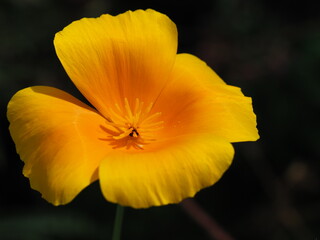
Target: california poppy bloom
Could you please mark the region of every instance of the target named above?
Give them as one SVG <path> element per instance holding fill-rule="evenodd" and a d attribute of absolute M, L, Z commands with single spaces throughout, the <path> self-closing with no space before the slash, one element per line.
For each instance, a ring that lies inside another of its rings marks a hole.
<path fill-rule="evenodd" d="M 7 115 L 10 122 L 10 133 L 16 145 L 17 151 L 24 163 L 23 174 L 30 179 L 31 187 L 40 192 L 45 199 L 55 205 L 67 204 L 86 187 L 95 181 L 99 180 L 103 195 L 108 200 L 121 205 L 142 208 L 180 202 L 185 198 L 194 196 L 198 191 L 215 183 L 231 164 L 234 152 L 231 142 L 252 141 L 258 139 L 255 114 L 253 112 L 251 98 L 244 96 L 239 88 L 227 85 L 201 60 L 191 54 L 177 54 L 177 30 L 175 25 L 167 16 L 152 10 L 138 10 L 133 12 L 129 11 L 118 16 L 104 15 L 98 18 L 84 18 L 71 24 L 55 35 L 54 44 L 56 52 L 65 70 L 75 85 L 92 106 L 88 106 L 67 93 L 52 87 L 40 86 L 30 87 L 17 92 L 9 102 Z"/>

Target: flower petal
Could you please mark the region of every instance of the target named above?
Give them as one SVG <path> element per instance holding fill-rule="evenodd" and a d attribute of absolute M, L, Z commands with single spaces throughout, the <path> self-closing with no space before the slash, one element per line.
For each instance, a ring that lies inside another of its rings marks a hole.
<path fill-rule="evenodd" d="M 251 98 L 244 96 L 239 88 L 227 85 L 203 62 L 194 56 L 187 54 L 177 54 L 176 63 L 173 69 L 171 77 L 172 79 L 160 96 L 157 101 L 154 110 L 156 112 L 162 112 L 163 120 L 165 123 L 165 130 L 163 134 L 174 136 L 174 135 L 204 133 L 210 133 L 226 139 L 231 142 L 249 141 L 253 141 L 259 138 L 258 132 L 256 126 L 256 117 L 253 111 Z"/>
<path fill-rule="evenodd" d="M 190 54 L 184 53 L 182 53 L 177 55 L 175 65 L 173 72 L 175 75 L 181 72 L 184 74 L 186 74 L 196 81 L 196 84 L 205 85 L 203 86 L 211 87 L 214 85 L 219 85 L 221 84 L 226 85 L 226 83 L 209 67 L 206 63 L 195 56 Z"/>
<path fill-rule="evenodd" d="M 102 161 L 99 170 L 100 183 L 104 195 L 107 200 L 126 206 L 130 206 L 136 208 L 144 208 L 152 206 L 156 206 L 179 202 L 185 198 L 194 196 L 196 192 L 203 188 L 211 185 L 219 179 L 231 163 L 234 152 L 231 144 L 223 140 L 207 135 L 185 135 L 176 138 L 168 139 L 160 143 L 153 143 L 153 150 L 136 152 L 128 152 L 114 151 Z"/>
<path fill-rule="evenodd" d="M 165 15 L 152 10 L 138 10 L 133 12 L 129 11 L 118 16 L 104 15 L 98 18 L 85 18 L 74 22 L 55 35 L 54 43 L 57 54 L 62 64 L 75 85 L 99 112 L 108 117 L 109 106 L 114 107 L 114 103 L 122 104 L 126 97 L 130 103 L 134 103 L 135 98 L 139 97 L 141 101 L 148 103 L 153 102 L 156 96 L 158 96 L 167 81 L 175 60 L 177 48 L 177 32 L 175 24 Z"/>
<path fill-rule="evenodd" d="M 103 139 L 106 134 L 102 128 L 105 123 L 105 119 L 94 110 L 65 92 L 51 87 L 45 87 L 39 86 L 24 89 L 15 94 L 9 103 L 7 115 L 10 122 L 10 133 L 16 145 L 17 152 L 25 163 L 23 171 L 24 175 L 30 179 L 30 183 L 32 188 L 42 193 L 43 198 L 55 205 L 64 204 L 69 202 L 85 187 L 97 179 L 97 169 L 102 158 L 104 158 L 110 149 Z"/>

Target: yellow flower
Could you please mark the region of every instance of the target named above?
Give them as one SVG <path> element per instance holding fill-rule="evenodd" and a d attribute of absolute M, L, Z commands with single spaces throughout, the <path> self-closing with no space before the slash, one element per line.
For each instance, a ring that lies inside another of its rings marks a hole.
<path fill-rule="evenodd" d="M 104 197 L 109 201 L 136 208 L 143 208 L 179 202 L 185 198 L 194 196 L 197 191 L 216 183 L 232 162 L 234 152 L 231 142 L 252 141 L 258 139 L 255 116 L 252 109 L 251 98 L 245 97 L 237 87 L 228 86 L 202 61 L 190 54 L 177 54 L 177 32 L 175 24 L 166 16 L 153 10 L 138 10 L 133 12 L 129 11 L 117 16 L 103 15 L 98 18 L 84 18 L 72 23 L 56 35 L 54 41 L 56 52 L 64 68 L 73 82 L 93 107 L 88 106 L 67 93 L 56 88 L 43 86 L 30 87 L 17 92 L 9 102 L 7 115 L 10 122 L 10 133 L 16 145 L 16 149 L 24 163 L 23 174 L 30 179 L 31 187 L 40 192 L 45 199 L 55 205 L 66 204 L 73 200 L 77 194 L 94 181 L 99 180 Z"/>

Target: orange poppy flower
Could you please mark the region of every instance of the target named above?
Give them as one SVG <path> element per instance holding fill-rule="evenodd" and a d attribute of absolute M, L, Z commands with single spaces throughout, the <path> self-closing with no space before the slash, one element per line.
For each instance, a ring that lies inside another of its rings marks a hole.
<path fill-rule="evenodd" d="M 87 105 L 65 92 L 55 88 L 43 86 L 30 87 L 17 92 L 9 102 L 7 115 L 10 122 L 10 133 L 16 145 L 17 151 L 24 163 L 23 174 L 30 179 L 31 187 L 40 192 L 45 199 L 55 205 L 66 204 L 73 200 L 77 194 L 94 181 L 99 180 L 103 194 L 107 200 L 126 206 L 141 208 L 176 203 L 185 198 L 194 196 L 196 192 L 215 183 L 231 164 L 234 152 L 231 142 L 252 141 L 258 139 L 255 116 L 252 109 L 251 98 L 245 97 L 237 87 L 227 85 L 202 61 L 190 54 L 177 54 L 177 32 L 175 24 L 166 16 L 153 10 L 138 10 L 133 12 L 129 11 L 117 16 L 103 15 L 98 18 L 85 18 L 74 22 L 55 35 L 54 44 L 58 57 L 72 81 L 93 107 Z"/>

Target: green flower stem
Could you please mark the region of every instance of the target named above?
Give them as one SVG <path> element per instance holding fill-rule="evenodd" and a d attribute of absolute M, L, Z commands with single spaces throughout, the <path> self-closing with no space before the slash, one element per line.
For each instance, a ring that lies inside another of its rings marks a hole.
<path fill-rule="evenodd" d="M 120 205 L 117 205 L 115 220 L 114 225 L 112 240 L 120 240 L 121 234 L 122 220 L 123 222 L 124 207 Z"/>

